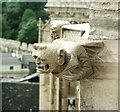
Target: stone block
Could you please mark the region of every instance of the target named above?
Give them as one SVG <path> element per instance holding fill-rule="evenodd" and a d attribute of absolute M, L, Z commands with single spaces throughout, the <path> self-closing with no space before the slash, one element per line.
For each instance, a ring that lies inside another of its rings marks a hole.
<path fill-rule="evenodd" d="M 118 17 L 114 18 L 107 17 L 100 15 L 98 16 L 97 16 L 89 18 L 90 25 L 98 28 L 109 30 L 117 31 L 118 29 Z M 104 35 L 105 35 L 105 33 L 101 34 Z"/>
<path fill-rule="evenodd" d="M 81 85 L 80 87 L 81 91 L 80 95 L 81 93 L 81 110 L 118 110 L 118 85 L 117 80 L 105 80 L 103 79 L 99 80 L 93 79 L 95 80 L 85 80 L 81 81 Z"/>
<path fill-rule="evenodd" d="M 102 28 L 103 27 L 99 27 L 95 28 L 95 31 L 91 32 L 90 35 L 93 35 L 88 38 L 94 37 L 93 38 L 98 40 L 98 39 L 102 40 L 100 39 L 118 39 L 119 38 L 118 35 L 118 30 L 114 31 L 116 30 L 110 30 L 112 29 L 108 30 L 110 29 L 104 29 L 104 27 Z"/>
<path fill-rule="evenodd" d="M 81 98 L 80 102 L 81 110 L 118 110 L 118 40 L 108 40 L 104 41 L 104 43 L 105 46 L 104 49 L 107 49 L 103 52 L 104 56 L 100 59 L 103 59 L 103 62 L 101 63 L 98 62 L 94 63 L 98 68 L 100 67 L 103 69 L 98 69 L 95 71 L 96 77 L 95 77 L 91 79 L 81 80 L 80 83 L 80 92 Z"/>
<path fill-rule="evenodd" d="M 49 78 L 50 74 L 48 75 L 44 74 L 40 74 L 40 79 L 39 92 L 39 110 L 49 110 L 49 95 L 50 89 L 49 91 L 50 85 L 49 87 L 50 84 L 49 82 L 50 78 L 49 80 L 50 76 Z"/>
<path fill-rule="evenodd" d="M 118 2 L 114 2 L 106 1 L 103 1 L 99 2 L 92 2 L 90 9 L 103 10 L 118 10 Z"/>

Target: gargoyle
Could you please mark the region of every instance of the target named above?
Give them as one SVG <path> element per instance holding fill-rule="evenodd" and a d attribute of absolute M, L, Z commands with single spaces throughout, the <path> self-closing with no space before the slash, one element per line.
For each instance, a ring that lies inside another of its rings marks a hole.
<path fill-rule="evenodd" d="M 79 43 L 70 41 L 66 41 L 61 39 L 57 39 L 50 43 L 36 43 L 35 42 L 33 51 L 32 56 L 36 59 L 37 71 L 41 73 L 45 73 L 46 74 L 51 72 L 54 75 L 60 78 L 62 78 L 66 79 L 70 81 L 74 81 L 84 79 L 90 77 L 93 73 L 93 71 L 89 57 L 84 47 Z"/>

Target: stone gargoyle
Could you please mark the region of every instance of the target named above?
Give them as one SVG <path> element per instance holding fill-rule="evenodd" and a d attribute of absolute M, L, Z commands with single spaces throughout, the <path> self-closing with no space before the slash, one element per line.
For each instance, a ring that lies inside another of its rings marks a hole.
<path fill-rule="evenodd" d="M 36 59 L 37 71 L 41 73 L 48 74 L 46 73 L 51 73 L 56 76 L 60 78 L 62 78 L 66 79 L 70 81 L 75 81 L 83 79 L 88 78 L 93 74 L 93 69 L 91 65 L 91 61 L 90 61 L 88 53 L 87 53 L 85 48 L 79 43 L 81 42 L 76 42 L 68 41 L 60 39 L 56 39 L 51 43 L 36 43 L 35 42 L 33 51 L 32 56 Z M 88 46 L 89 48 L 89 45 Z"/>

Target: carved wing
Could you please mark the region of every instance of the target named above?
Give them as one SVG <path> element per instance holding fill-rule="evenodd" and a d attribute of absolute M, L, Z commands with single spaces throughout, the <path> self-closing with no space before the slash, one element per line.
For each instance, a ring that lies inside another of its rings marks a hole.
<path fill-rule="evenodd" d="M 84 45 L 83 43 L 83 46 L 88 54 L 91 60 L 95 60 L 93 59 L 97 60 L 95 61 L 100 60 L 101 56 L 102 51 L 103 53 L 104 47 L 104 42 L 102 41 L 86 41 Z"/>
<path fill-rule="evenodd" d="M 104 42 L 102 41 L 97 41 L 91 40 L 93 41 L 86 41 L 83 45 L 83 46 L 85 49 L 90 59 L 93 69 L 94 70 L 96 74 L 94 74 L 89 78 L 96 78 L 94 77 L 99 76 L 99 71 L 103 71 L 104 67 L 103 69 L 103 66 L 99 66 L 98 62 L 99 63 L 103 63 L 104 61 L 104 57 L 103 59 L 104 55 L 104 52 L 106 52 L 104 48 Z"/>

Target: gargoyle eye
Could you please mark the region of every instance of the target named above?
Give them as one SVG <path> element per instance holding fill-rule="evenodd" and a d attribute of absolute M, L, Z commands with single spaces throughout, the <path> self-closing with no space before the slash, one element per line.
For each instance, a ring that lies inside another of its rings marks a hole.
<path fill-rule="evenodd" d="M 33 57 L 36 59 L 38 57 L 34 55 Z"/>

